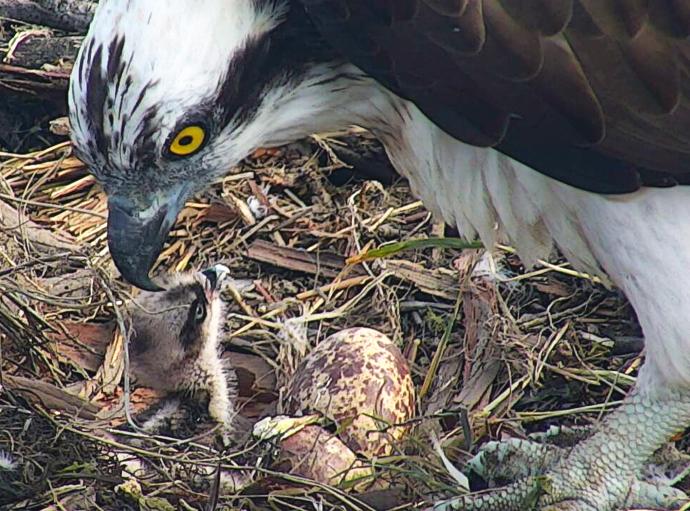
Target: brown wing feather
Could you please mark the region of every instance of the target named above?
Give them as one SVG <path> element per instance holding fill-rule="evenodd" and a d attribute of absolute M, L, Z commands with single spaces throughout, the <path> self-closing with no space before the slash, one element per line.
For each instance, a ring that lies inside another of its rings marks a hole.
<path fill-rule="evenodd" d="M 493 146 L 541 172 L 581 188 L 604 193 L 627 193 L 642 185 L 665 186 L 677 183 L 690 184 L 690 0 L 301 0 L 326 38 L 352 61 L 396 93 L 416 103 L 439 126 L 453 136 L 473 145 Z"/>
<path fill-rule="evenodd" d="M 524 0 L 516 2 L 512 0 L 501 0 L 501 4 L 504 9 L 509 12 L 509 15 L 528 28 L 546 36 L 555 35 L 564 30 L 571 18 L 572 14 L 572 0 L 554 2 L 550 0 Z"/>

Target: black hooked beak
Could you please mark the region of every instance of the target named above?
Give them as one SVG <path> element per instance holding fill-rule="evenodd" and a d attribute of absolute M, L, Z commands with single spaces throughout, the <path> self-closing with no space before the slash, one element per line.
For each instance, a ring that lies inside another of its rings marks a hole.
<path fill-rule="evenodd" d="M 110 253 L 116 266 L 125 280 L 138 288 L 150 291 L 163 291 L 161 287 L 153 283 L 149 276 L 149 272 L 161 252 L 163 245 L 181 207 L 176 200 L 156 206 L 151 206 L 145 210 L 135 207 L 132 201 L 115 197 L 111 197 L 108 202 L 109 213 L 107 234 Z"/>

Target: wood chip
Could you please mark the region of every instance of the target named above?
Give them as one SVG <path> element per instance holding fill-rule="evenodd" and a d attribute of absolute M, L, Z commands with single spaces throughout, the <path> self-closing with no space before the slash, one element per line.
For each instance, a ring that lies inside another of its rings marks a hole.
<path fill-rule="evenodd" d="M 39 404 L 48 410 L 60 412 L 90 420 L 95 420 L 99 407 L 54 385 L 42 380 L 4 374 L 2 378 L 3 383 L 7 388 L 12 390 L 31 402 Z"/>
<path fill-rule="evenodd" d="M 112 341 L 107 347 L 102 365 L 99 368 L 95 378 L 102 394 L 112 394 L 119 384 L 124 372 L 124 335 L 117 329 Z"/>
<path fill-rule="evenodd" d="M 345 258 L 335 254 L 323 252 L 315 253 L 293 248 L 280 246 L 261 240 L 256 240 L 248 247 L 247 256 L 252 259 L 290 270 L 334 278 L 345 268 Z M 353 268 L 353 274 L 362 273 L 361 269 Z"/>
<path fill-rule="evenodd" d="M 19 235 L 23 235 L 26 239 L 30 241 L 48 248 L 62 250 L 77 251 L 78 247 L 67 235 L 58 236 L 49 230 L 32 221 L 13 207 L 0 200 L 0 229 L 10 231 L 14 231 Z"/>
<path fill-rule="evenodd" d="M 398 278 L 411 282 L 417 286 L 419 290 L 428 294 L 449 300 L 455 300 L 459 291 L 459 277 L 453 272 L 444 271 L 439 269 L 430 270 L 419 264 L 404 260 L 392 260 L 385 260 L 386 268 L 391 271 Z"/>
<path fill-rule="evenodd" d="M 55 352 L 88 371 L 96 372 L 103 362 L 103 358 L 108 345 L 113 338 L 115 327 L 115 322 L 101 323 L 78 323 L 66 321 L 62 323 L 65 333 L 48 335 L 54 343 L 51 347 Z"/>

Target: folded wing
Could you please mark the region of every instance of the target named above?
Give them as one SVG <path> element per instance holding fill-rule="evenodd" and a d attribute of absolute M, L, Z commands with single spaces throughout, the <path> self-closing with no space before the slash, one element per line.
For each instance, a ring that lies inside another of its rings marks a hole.
<path fill-rule="evenodd" d="M 301 0 L 328 41 L 353 62 L 396 93 L 413 102 L 444 131 L 469 144 L 493 147 L 545 174 L 582 189 L 604 193 L 628 193 L 642 186 L 667 186 L 690 183 L 690 40 L 690 2 L 686 0 Z"/>

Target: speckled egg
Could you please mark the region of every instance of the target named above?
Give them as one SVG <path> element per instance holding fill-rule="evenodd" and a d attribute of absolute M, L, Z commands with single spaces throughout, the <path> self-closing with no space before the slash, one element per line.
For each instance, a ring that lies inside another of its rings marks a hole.
<path fill-rule="evenodd" d="M 310 425 L 281 441 L 281 454 L 278 460 L 278 464 L 286 463 L 289 467 L 283 467 L 287 472 L 327 484 L 336 485 L 354 484 L 358 481 L 365 483 L 370 480 L 373 473 L 373 469 L 357 458 L 353 452 L 337 437 L 324 429 L 316 425 Z"/>
<path fill-rule="evenodd" d="M 321 413 L 338 424 L 339 436 L 352 450 L 370 458 L 390 454 L 394 443 L 398 442 L 407 432 L 408 426 L 401 426 L 414 416 L 415 404 L 415 392 L 407 362 L 398 348 L 386 335 L 369 328 L 350 328 L 330 336 L 309 353 L 298 367 L 288 387 L 283 413 L 294 415 L 302 413 Z"/>

